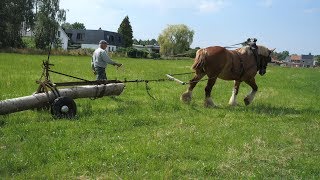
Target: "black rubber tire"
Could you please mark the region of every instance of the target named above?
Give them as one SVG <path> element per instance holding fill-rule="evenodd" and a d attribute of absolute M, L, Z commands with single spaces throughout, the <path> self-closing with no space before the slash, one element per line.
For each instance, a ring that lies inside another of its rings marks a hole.
<path fill-rule="evenodd" d="M 71 119 L 75 118 L 77 109 L 76 104 L 72 98 L 68 97 L 59 97 L 55 99 L 51 106 L 51 113 L 54 118 L 59 119 L 64 118 Z M 64 112 L 60 109 L 64 106 L 67 106 L 69 110 L 66 112 Z"/>

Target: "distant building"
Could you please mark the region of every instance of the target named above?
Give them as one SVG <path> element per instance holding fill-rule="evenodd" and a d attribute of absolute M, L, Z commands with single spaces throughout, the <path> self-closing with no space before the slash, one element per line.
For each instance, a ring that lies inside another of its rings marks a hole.
<path fill-rule="evenodd" d="M 314 56 L 310 54 L 308 55 L 291 55 L 285 58 L 284 62 L 286 66 L 295 67 L 310 67 L 314 66 Z"/>
<path fill-rule="evenodd" d="M 100 27 L 99 30 L 88 30 L 70 29 L 66 30 L 66 32 L 70 40 L 70 44 L 79 48 L 88 48 L 95 49 L 99 47 L 99 44 L 98 44 L 100 40 L 106 40 L 109 44 L 107 50 L 108 51 L 116 51 L 117 49 L 118 48 L 123 46 L 123 38 L 121 34 L 114 32 L 102 30 Z"/>
<path fill-rule="evenodd" d="M 61 48 L 65 50 L 67 50 L 68 46 L 69 38 L 66 33 L 60 25 L 58 28 L 58 30 L 56 35 L 56 39 L 57 38 L 60 40 L 61 44 Z M 25 23 L 24 22 L 23 27 L 21 31 L 21 35 L 25 37 L 32 37 L 34 36 L 34 32 L 30 29 L 26 29 L 25 27 Z"/>
<path fill-rule="evenodd" d="M 133 44 L 133 45 L 132 47 L 139 50 L 145 50 L 149 52 L 150 54 L 150 52 L 159 53 L 160 51 L 160 46 L 158 45 L 141 45 Z"/>
<path fill-rule="evenodd" d="M 61 48 L 65 50 L 67 50 L 68 46 L 69 38 L 66 33 L 61 27 L 60 25 L 57 32 L 57 38 L 59 38 L 61 43 Z"/>

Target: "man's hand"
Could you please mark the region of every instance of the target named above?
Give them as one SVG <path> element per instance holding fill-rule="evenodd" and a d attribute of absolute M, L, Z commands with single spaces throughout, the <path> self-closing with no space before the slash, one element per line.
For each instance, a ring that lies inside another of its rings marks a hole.
<path fill-rule="evenodd" d="M 97 73 L 93 68 L 92 71 L 95 76 Z"/>

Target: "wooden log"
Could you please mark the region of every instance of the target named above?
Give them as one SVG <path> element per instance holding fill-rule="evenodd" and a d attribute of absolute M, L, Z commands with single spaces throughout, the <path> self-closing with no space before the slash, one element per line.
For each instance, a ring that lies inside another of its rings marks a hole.
<path fill-rule="evenodd" d="M 47 93 L 40 93 L 34 94 L 30 96 L 26 96 L 17 98 L 0 101 L 0 115 L 10 114 L 11 113 L 43 107 L 54 101 L 58 97 L 51 90 Z M 59 89 L 60 96 L 64 96 L 69 97 L 73 99 L 82 98 L 93 98 L 105 96 L 117 96 L 122 93 L 125 86 L 123 83 L 114 83 L 110 84 L 80 86 L 76 86 L 71 88 Z"/>

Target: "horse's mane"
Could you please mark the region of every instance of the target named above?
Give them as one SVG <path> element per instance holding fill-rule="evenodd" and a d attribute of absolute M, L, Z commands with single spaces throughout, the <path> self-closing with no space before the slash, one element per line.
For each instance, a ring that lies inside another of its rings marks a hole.
<path fill-rule="evenodd" d="M 270 50 L 264 46 L 260 45 L 256 45 L 258 46 L 258 54 L 264 56 L 269 56 Z M 250 48 L 250 46 L 244 46 L 235 50 L 241 54 L 251 54 L 253 53 Z"/>

